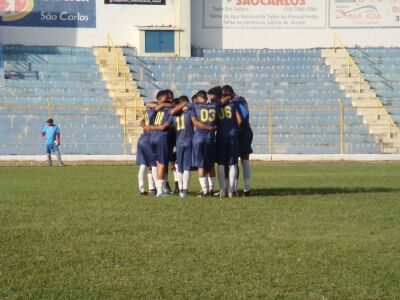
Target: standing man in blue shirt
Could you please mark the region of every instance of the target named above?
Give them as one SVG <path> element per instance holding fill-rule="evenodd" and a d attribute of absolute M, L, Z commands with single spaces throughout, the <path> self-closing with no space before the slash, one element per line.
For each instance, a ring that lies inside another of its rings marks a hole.
<path fill-rule="evenodd" d="M 46 148 L 48 166 L 52 166 L 52 163 L 51 152 L 56 152 L 57 154 L 57 158 L 58 166 L 63 166 L 63 164 L 60 153 L 59 148 L 58 148 L 60 144 L 60 131 L 58 126 L 54 124 L 54 120 L 50 118 L 46 121 L 47 125 L 44 126 L 42 130 L 42 136 L 45 142 Z"/>

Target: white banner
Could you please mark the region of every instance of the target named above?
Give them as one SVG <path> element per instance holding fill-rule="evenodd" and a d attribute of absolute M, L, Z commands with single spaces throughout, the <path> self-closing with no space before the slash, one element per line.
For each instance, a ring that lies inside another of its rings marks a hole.
<path fill-rule="evenodd" d="M 326 28 L 326 23 L 327 5 L 325 0 L 217 0 L 203 0 L 203 28 L 236 28 L 241 29 L 256 28 L 264 29 L 273 28 Z"/>
<path fill-rule="evenodd" d="M 368 27 L 372 28 L 393 27 L 400 27 L 400 0 L 330 0 L 330 27 L 335 28 L 357 28 Z"/>

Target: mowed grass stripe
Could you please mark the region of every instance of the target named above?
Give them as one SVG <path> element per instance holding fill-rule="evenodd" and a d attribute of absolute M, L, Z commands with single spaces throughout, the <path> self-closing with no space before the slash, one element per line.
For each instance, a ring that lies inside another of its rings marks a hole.
<path fill-rule="evenodd" d="M 400 221 L 400 164 L 388 163 L 363 164 L 359 163 L 253 163 L 253 182 L 254 198 L 222 199 L 217 198 L 201 199 L 193 197 L 184 200 L 174 197 L 163 199 L 137 196 L 137 169 L 133 167 L 82 167 L 48 168 L 32 167 L 0 168 L 0 298 L 9 299 L 61 298 L 66 299 L 155 298 L 299 298 L 315 299 L 328 298 L 397 298 L 400 293 Z M 197 177 L 192 175 L 192 191 L 198 191 Z"/>

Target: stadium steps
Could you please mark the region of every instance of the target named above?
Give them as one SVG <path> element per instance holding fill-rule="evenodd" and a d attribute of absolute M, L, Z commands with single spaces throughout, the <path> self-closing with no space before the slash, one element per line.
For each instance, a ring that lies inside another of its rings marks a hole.
<path fill-rule="evenodd" d="M 341 87 L 352 101 L 352 105 L 357 108 L 357 113 L 362 116 L 365 124 L 368 124 L 370 133 L 376 136 L 383 149 L 383 153 L 400 153 L 400 130 L 385 106 L 375 92 L 364 79 L 362 74 L 360 78 L 358 68 L 352 65 L 349 68 L 348 61 L 348 51 L 344 49 L 338 49 L 335 51 L 332 49 L 326 49 L 322 51 L 322 56 L 326 59 L 326 64 L 330 66 L 331 73 L 335 74 L 337 82 L 339 82 Z M 349 77 L 349 71 L 352 76 Z M 359 81 L 361 78 L 361 86 Z"/>
<path fill-rule="evenodd" d="M 133 78 L 123 52 L 123 48 L 94 48 L 93 52 L 96 58 L 96 62 L 98 65 L 107 89 L 114 105 L 120 118 L 120 122 L 124 127 L 125 132 L 127 136 L 127 140 L 130 144 L 132 153 L 136 153 L 136 144 L 142 132 L 140 125 L 140 121 L 143 117 L 144 105 L 139 88 Z"/>

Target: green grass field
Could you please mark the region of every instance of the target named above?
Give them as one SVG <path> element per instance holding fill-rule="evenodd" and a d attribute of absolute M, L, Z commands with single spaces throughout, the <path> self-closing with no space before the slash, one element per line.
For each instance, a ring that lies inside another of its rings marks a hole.
<path fill-rule="evenodd" d="M 137 196 L 136 167 L 69 167 L 63 168 L 23 167 L 0 167 L 0 299 L 76 299 L 195 298 L 199 299 L 218 298 L 233 299 L 250 298 L 285 299 L 395 299 L 400 297 L 400 163 L 337 163 L 287 164 L 283 163 L 263 164 L 253 164 L 253 188 L 256 195 L 250 198 L 224 199 L 213 198 L 201 199 L 192 197 L 184 200 L 174 197 L 163 199 Z M 193 177 L 193 190 L 198 191 L 197 177 Z"/>

